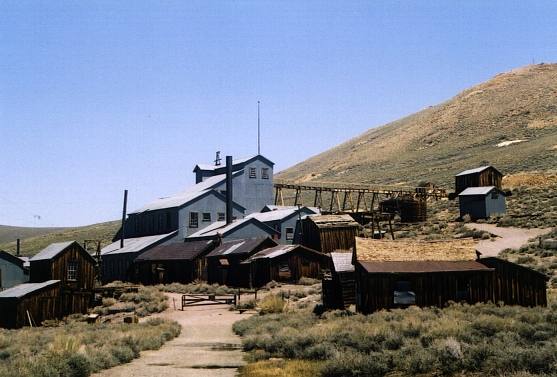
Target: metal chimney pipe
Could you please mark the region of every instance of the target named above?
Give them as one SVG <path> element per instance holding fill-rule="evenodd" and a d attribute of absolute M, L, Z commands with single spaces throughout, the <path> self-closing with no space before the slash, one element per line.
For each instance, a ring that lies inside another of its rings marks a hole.
<path fill-rule="evenodd" d="M 18 256 L 19 258 L 20 254 L 20 239 L 18 238 L 16 242 L 16 256 Z"/>
<path fill-rule="evenodd" d="M 124 196 L 123 209 L 122 216 L 121 231 L 120 248 L 124 248 L 125 232 L 125 224 L 127 213 L 127 205 L 128 189 L 124 190 Z"/>
<path fill-rule="evenodd" d="M 233 186 L 232 179 L 233 161 L 232 156 L 226 156 L 226 224 L 232 223 L 233 219 Z"/>

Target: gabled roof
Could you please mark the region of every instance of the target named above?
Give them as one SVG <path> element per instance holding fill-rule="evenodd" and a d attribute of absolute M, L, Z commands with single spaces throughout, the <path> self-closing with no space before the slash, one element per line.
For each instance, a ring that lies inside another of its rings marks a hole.
<path fill-rule="evenodd" d="M 14 287 L 5 290 L 0 292 L 0 298 L 21 298 L 29 294 L 47 287 L 49 287 L 60 283 L 60 280 L 49 280 L 49 281 L 38 283 L 28 283 L 20 284 Z"/>
<path fill-rule="evenodd" d="M 120 240 L 116 241 L 109 245 L 104 247 L 101 251 L 101 256 L 110 255 L 130 253 L 136 253 L 144 251 L 175 236 L 179 231 L 175 231 L 170 233 L 159 235 L 148 236 L 132 238 L 128 238 L 124 240 L 124 247 L 120 249 Z"/>
<path fill-rule="evenodd" d="M 266 212 L 253 213 L 245 217 L 248 218 L 255 218 L 260 221 L 263 222 L 282 221 L 288 219 L 294 215 L 298 215 L 298 212 L 302 212 L 306 214 L 312 213 L 314 214 L 318 213 L 307 207 L 301 207 L 299 211 L 297 206 L 292 208 L 278 209 Z"/>
<path fill-rule="evenodd" d="M 182 192 L 170 196 L 157 199 L 129 213 L 130 214 L 135 214 L 144 212 L 170 208 L 181 207 L 200 199 L 205 196 L 212 194 L 224 201 L 226 200 L 225 196 L 213 189 L 225 183 L 226 175 L 222 174 L 207 178 L 203 181 L 190 187 Z M 234 202 L 235 207 L 243 211 L 245 208 Z M 241 174 L 241 172 L 237 172 L 232 176 L 237 176 Z"/>
<path fill-rule="evenodd" d="M 359 224 L 349 215 L 311 215 L 307 216 L 306 220 L 313 222 L 318 228 L 334 228 L 355 227 L 359 227 Z"/>
<path fill-rule="evenodd" d="M 30 262 L 42 260 L 47 260 L 51 259 L 55 257 L 64 250 L 74 243 L 78 243 L 75 241 L 66 241 L 68 242 L 53 243 L 48 246 L 30 259 Z"/>
<path fill-rule="evenodd" d="M 271 166 L 274 166 L 274 163 L 265 157 L 261 155 L 257 155 L 249 158 L 245 158 L 237 159 L 233 160 L 233 172 L 244 168 L 248 164 L 257 159 L 259 159 Z M 210 164 L 199 164 L 194 167 L 193 172 L 202 171 L 212 171 L 216 173 L 225 172 L 226 168 L 225 164 L 218 165 Z"/>
<path fill-rule="evenodd" d="M 351 272 L 356 271 L 352 262 L 353 254 L 350 252 L 331 252 L 330 254 L 332 259 L 334 270 L 337 272 Z"/>
<path fill-rule="evenodd" d="M 272 211 L 290 209 L 296 209 L 299 207 L 297 206 L 287 206 L 273 205 L 267 204 L 261 211 L 262 213 Z M 316 214 L 320 214 L 320 210 L 319 207 L 313 207 L 306 206 L 301 208 L 307 208 Z"/>
<path fill-rule="evenodd" d="M 268 234 L 279 234 L 279 232 L 260 221 L 254 218 L 247 217 L 242 219 L 236 220 L 231 223 L 227 225 L 225 221 L 218 221 L 211 224 L 205 228 L 187 237 L 188 238 L 210 237 L 215 236 L 219 234 L 224 237 L 234 231 L 248 225 L 249 224 L 253 224 L 267 231 Z"/>
<path fill-rule="evenodd" d="M 459 193 L 459 196 L 467 196 L 484 195 L 488 195 L 491 191 L 496 190 L 502 192 L 494 186 L 484 186 L 482 187 L 469 187 Z"/>
<path fill-rule="evenodd" d="M 262 237 L 260 238 L 253 238 L 234 240 L 225 241 L 219 246 L 208 254 L 207 257 L 234 255 L 250 254 L 252 252 L 263 244 L 267 244 L 271 246 L 268 247 L 276 246 L 278 244 L 269 237 Z"/>
<path fill-rule="evenodd" d="M 484 271 L 493 271 L 493 269 L 475 261 L 471 260 L 469 261 L 378 261 L 359 261 L 358 263 L 369 273 L 425 273 L 448 272 Z"/>
<path fill-rule="evenodd" d="M 209 250 L 213 247 L 214 241 L 210 240 L 204 240 L 200 241 L 181 242 L 166 244 L 168 245 L 160 245 L 156 246 L 142 254 L 135 259 L 136 262 L 147 261 L 160 261 L 183 260 L 192 260 L 196 258 Z"/>
<path fill-rule="evenodd" d="M 471 169 L 463 171 L 455 175 L 456 176 L 462 176 L 466 175 L 479 173 L 487 169 L 491 168 L 501 174 L 497 169 L 490 165 L 486 165 L 488 166 L 483 166 L 476 168 Z"/>
<path fill-rule="evenodd" d="M 473 260 L 476 256 L 476 242 L 471 239 L 458 239 L 429 241 L 407 240 L 378 240 L 370 238 L 366 238 L 356 237 L 356 253 L 358 261 L 446 261 Z"/>
<path fill-rule="evenodd" d="M 306 252 L 317 255 L 325 259 L 327 256 L 314 250 L 301 245 L 294 244 L 292 245 L 280 245 L 270 248 L 261 251 L 255 254 L 242 263 L 248 263 L 254 260 L 266 258 L 267 259 L 272 259 L 287 254 L 291 252 L 300 250 Z"/>
<path fill-rule="evenodd" d="M 22 268 L 24 267 L 24 262 L 21 258 L 14 256 L 14 255 L 2 250 L 0 250 L 0 259 L 3 259 Z"/>

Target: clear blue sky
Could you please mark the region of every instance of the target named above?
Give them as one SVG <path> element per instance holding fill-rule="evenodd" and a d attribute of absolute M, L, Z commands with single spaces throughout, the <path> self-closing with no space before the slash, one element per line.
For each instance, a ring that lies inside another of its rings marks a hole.
<path fill-rule="evenodd" d="M 35 226 L 81 225 L 119 218 L 123 188 L 129 189 L 131 209 L 157 197 L 173 193 L 193 183 L 192 169 L 197 162 L 210 162 L 216 150 L 239 157 L 256 153 L 256 102 L 262 102 L 262 151 L 281 170 L 372 128 L 447 99 L 461 90 L 509 69 L 535 62 L 557 61 L 557 2 L 505 1 L 384 1 L 120 1 L 0 1 L 0 224 Z"/>

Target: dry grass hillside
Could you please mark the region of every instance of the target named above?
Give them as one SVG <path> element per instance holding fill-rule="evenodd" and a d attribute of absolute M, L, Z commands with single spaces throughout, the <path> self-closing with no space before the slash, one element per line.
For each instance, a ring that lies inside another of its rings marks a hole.
<path fill-rule="evenodd" d="M 52 243 L 75 240 L 81 243 L 86 239 L 100 239 L 103 246 L 109 244 L 120 226 L 120 221 L 109 221 L 111 222 L 100 223 L 81 227 L 65 228 L 25 228 L 5 227 L 10 229 L 16 233 L 5 233 L 12 239 L 21 237 L 21 255 L 33 255 Z M 14 253 L 16 249 L 16 241 L 4 242 L 0 243 L 0 249 Z M 28 234 L 32 235 L 26 237 Z M 3 225 L 0 230 L 4 227 Z"/>
<path fill-rule="evenodd" d="M 278 174 L 277 180 L 316 182 L 336 181 L 377 184 L 399 184 L 412 185 L 422 181 L 432 181 L 452 188 L 453 174 L 467 168 L 488 164 L 493 164 L 506 174 L 528 171 L 554 169 L 557 165 L 557 64 L 541 64 L 528 66 L 498 75 L 486 82 L 466 90 L 447 101 L 381 127 L 371 129 L 365 133 L 340 145 L 296 165 Z"/>

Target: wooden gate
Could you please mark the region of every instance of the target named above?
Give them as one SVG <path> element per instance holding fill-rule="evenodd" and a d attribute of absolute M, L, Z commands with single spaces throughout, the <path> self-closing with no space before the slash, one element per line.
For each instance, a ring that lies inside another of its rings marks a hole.
<path fill-rule="evenodd" d="M 196 306 L 213 305 L 226 305 L 237 304 L 237 297 L 235 294 L 229 295 L 214 295 L 192 294 L 183 294 L 182 297 L 182 311 L 186 307 Z"/>

